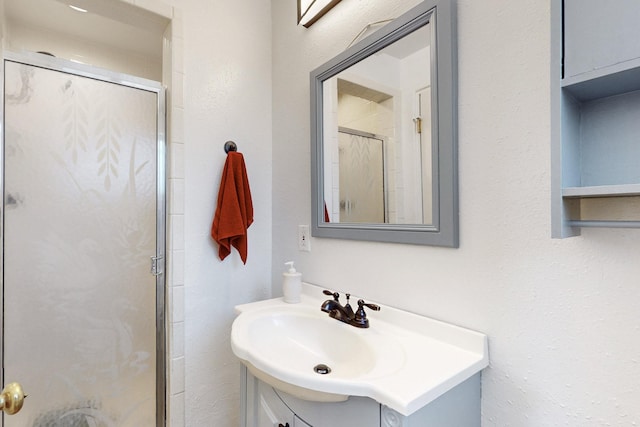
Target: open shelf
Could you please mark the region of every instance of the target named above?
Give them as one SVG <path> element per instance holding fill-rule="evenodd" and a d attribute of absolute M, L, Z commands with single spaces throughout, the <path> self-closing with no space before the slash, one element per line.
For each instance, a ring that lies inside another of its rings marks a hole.
<path fill-rule="evenodd" d="M 640 228 L 640 214 L 637 214 L 640 195 L 640 46 L 632 35 L 637 34 L 637 17 L 640 12 L 640 2 L 616 2 L 603 8 L 599 0 L 551 0 L 551 58 L 552 68 L 551 91 L 551 107 L 552 237 L 561 238 L 579 235 L 584 227 Z"/>
<path fill-rule="evenodd" d="M 582 227 L 605 228 L 619 228 L 636 229 L 640 228 L 640 221 L 623 221 L 589 220 L 568 220 L 567 225 L 571 227 Z"/>
<path fill-rule="evenodd" d="M 568 192 L 563 191 L 561 196 L 568 197 L 624 196 L 637 192 L 640 179 L 640 90 L 582 102 L 576 100 L 572 93 L 566 87 L 561 89 L 562 105 L 562 176 L 561 189 L 572 189 Z"/>
<path fill-rule="evenodd" d="M 582 198 L 621 197 L 640 196 L 640 184 L 624 184 L 622 185 L 606 185 L 577 187 L 569 187 L 563 188 L 562 193 L 563 198 Z"/>
<path fill-rule="evenodd" d="M 578 102 L 585 102 L 593 100 L 640 90 L 640 58 L 583 73 L 576 76 L 568 77 L 562 80 L 561 85 L 564 89 L 569 91 Z"/>

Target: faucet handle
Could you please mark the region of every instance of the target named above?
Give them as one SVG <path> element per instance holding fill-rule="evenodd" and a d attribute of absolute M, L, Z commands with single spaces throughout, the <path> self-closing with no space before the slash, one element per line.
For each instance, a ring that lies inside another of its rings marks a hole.
<path fill-rule="evenodd" d="M 369 328 L 369 321 L 367 318 L 364 308 L 365 307 L 369 308 L 375 311 L 380 311 L 380 306 L 371 303 L 367 303 L 363 300 L 359 298 L 358 302 L 358 308 L 356 312 L 353 321 L 350 323 L 353 325 L 360 328 Z"/>
<path fill-rule="evenodd" d="M 333 296 L 334 300 L 337 301 L 339 300 L 339 296 L 340 296 L 338 292 L 334 292 L 327 290 L 323 290 L 323 293 L 324 295 Z"/>
<path fill-rule="evenodd" d="M 359 309 L 363 307 L 367 307 L 375 311 L 380 311 L 380 306 L 370 303 L 366 303 L 364 300 L 360 299 L 359 298 L 358 303 Z"/>

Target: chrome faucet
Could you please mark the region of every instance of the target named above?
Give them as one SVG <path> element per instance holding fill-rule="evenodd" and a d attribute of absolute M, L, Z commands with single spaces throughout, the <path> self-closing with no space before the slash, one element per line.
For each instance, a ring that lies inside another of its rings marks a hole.
<path fill-rule="evenodd" d="M 347 301 L 346 305 L 343 307 L 339 300 L 339 293 L 326 290 L 324 290 L 322 294 L 333 296 L 333 300 L 330 299 L 323 302 L 321 306 L 321 311 L 329 313 L 329 316 L 344 323 L 346 323 L 359 328 L 369 328 L 369 323 L 364 308 L 365 306 L 373 310 L 378 311 L 381 309 L 378 305 L 366 303 L 362 299 L 358 300 L 358 310 L 354 312 L 349 302 L 350 294 L 345 294 Z"/>

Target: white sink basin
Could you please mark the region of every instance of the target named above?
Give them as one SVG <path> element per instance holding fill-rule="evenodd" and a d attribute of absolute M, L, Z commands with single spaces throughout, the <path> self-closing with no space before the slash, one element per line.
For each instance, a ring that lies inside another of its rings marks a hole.
<path fill-rule="evenodd" d="M 238 316 L 233 323 L 231 341 L 234 354 L 242 360 L 255 376 L 286 392 L 307 400 L 330 401 L 344 400 L 352 395 L 370 397 L 405 415 L 410 414 L 470 377 L 488 365 L 487 344 L 486 337 L 479 333 L 385 306 L 378 312 L 369 311 L 370 328 L 362 329 L 337 321 L 320 310 L 320 305 L 326 298 L 319 287 L 305 284 L 300 304 L 286 304 L 279 298 L 236 306 Z M 319 365 L 329 366 L 330 372 L 323 374 L 313 369 Z"/>
<path fill-rule="evenodd" d="M 282 375 L 291 372 L 312 377 L 318 377 L 313 368 L 322 363 L 331 369 L 331 379 L 355 379 L 380 373 L 380 369 L 393 370 L 404 362 L 402 349 L 395 343 L 387 343 L 373 334 L 360 333 L 352 326 L 340 323 L 318 309 L 310 311 L 308 306 L 287 304 L 275 311 L 271 308 L 252 312 L 246 316 L 240 316 L 234 326 L 234 330 L 239 331 L 243 329 L 248 344 L 254 352 L 253 364 L 263 366 L 273 370 L 283 370 Z M 381 357 L 393 363 L 378 363 Z"/>

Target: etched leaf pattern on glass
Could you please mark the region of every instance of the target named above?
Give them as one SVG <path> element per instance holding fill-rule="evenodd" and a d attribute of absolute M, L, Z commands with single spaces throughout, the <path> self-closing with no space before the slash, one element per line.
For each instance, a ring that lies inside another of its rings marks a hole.
<path fill-rule="evenodd" d="M 62 104 L 63 113 L 62 118 L 64 129 L 64 137 L 66 141 L 65 149 L 71 153 L 73 163 L 77 165 L 78 155 L 78 150 L 87 151 L 88 133 L 88 113 L 89 105 L 87 97 L 83 90 L 81 85 L 75 84 L 76 78 L 70 77 L 61 87 L 61 92 L 63 93 Z"/>
<path fill-rule="evenodd" d="M 123 137 L 120 127 L 117 115 L 119 110 L 113 104 L 113 100 L 107 96 L 98 100 L 98 117 L 96 132 L 97 142 L 96 146 L 97 150 L 98 176 L 104 176 L 104 187 L 108 192 L 111 187 L 111 179 L 118 179 L 118 170 L 120 150 L 120 145 L 119 140 Z"/>

